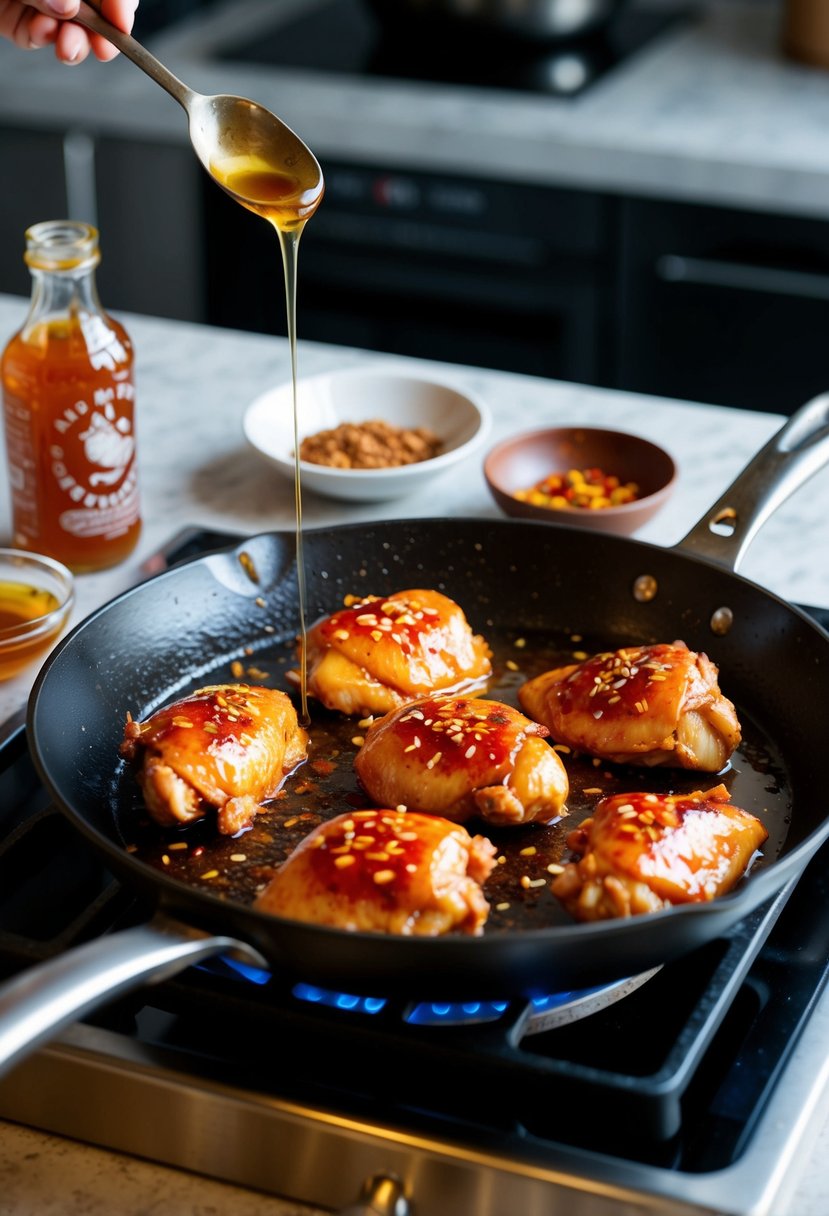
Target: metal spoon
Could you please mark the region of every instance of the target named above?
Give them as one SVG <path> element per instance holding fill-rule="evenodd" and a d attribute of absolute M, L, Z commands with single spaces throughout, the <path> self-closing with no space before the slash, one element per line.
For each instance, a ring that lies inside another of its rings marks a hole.
<path fill-rule="evenodd" d="M 227 94 L 203 95 L 189 88 L 131 36 L 109 23 L 97 10 L 97 0 L 82 0 L 76 21 L 104 37 L 179 102 L 188 115 L 190 140 L 199 160 L 213 179 L 242 205 L 268 219 L 283 231 L 300 228 L 321 202 L 324 186 L 320 165 L 308 147 L 283 121 L 259 104 L 244 98 Z"/>

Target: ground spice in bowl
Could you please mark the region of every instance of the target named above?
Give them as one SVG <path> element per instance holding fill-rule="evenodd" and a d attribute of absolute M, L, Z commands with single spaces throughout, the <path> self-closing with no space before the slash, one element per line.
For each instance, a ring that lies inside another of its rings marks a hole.
<path fill-rule="evenodd" d="M 409 428 L 397 427 L 382 420 L 370 420 L 358 423 L 342 423 L 332 429 L 322 430 L 303 439 L 300 445 L 300 459 L 309 463 L 343 469 L 373 469 L 397 467 L 421 462 L 439 455 L 443 449 L 443 443 L 432 431 L 424 427 Z"/>

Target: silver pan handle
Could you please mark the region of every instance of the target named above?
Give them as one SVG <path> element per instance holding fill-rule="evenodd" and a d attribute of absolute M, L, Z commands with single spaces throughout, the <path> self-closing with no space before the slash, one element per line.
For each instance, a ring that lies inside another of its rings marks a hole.
<path fill-rule="evenodd" d="M 0 1074 L 91 1009 L 145 982 L 163 980 L 210 955 L 231 952 L 240 953 L 257 967 L 267 966 L 257 951 L 225 935 L 208 935 L 160 914 L 147 923 L 94 940 L 30 969 L 0 987 Z"/>
<path fill-rule="evenodd" d="M 770 516 L 799 488 L 829 462 L 829 393 L 824 393 L 800 408 L 759 452 L 708 512 L 674 548 L 678 551 L 706 558 L 735 571 L 756 534 Z"/>

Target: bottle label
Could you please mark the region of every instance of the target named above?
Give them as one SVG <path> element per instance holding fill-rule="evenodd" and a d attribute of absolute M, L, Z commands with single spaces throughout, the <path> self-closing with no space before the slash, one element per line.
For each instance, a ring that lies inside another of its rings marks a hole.
<path fill-rule="evenodd" d="M 49 468 L 64 506 L 59 515 L 59 525 L 65 532 L 78 537 L 114 537 L 127 531 L 139 518 L 135 437 L 133 431 L 134 387 L 130 379 L 117 379 L 110 385 L 94 389 L 90 400 L 77 400 L 55 415 L 50 427 Z"/>

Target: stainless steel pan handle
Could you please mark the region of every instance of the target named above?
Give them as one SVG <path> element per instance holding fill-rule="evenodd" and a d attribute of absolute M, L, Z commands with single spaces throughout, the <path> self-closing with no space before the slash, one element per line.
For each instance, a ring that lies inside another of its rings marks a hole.
<path fill-rule="evenodd" d="M 147 923 L 89 942 L 28 970 L 0 987 L 0 1076 L 42 1042 L 55 1036 L 61 1029 L 101 1003 L 149 981 L 160 981 L 207 957 L 226 952 L 240 953 L 253 965 L 263 967 L 267 965 L 256 951 L 228 936 L 206 934 L 160 914 Z"/>
<path fill-rule="evenodd" d="M 678 551 L 713 561 L 735 572 L 753 538 L 769 517 L 799 488 L 829 462 L 829 393 L 824 393 L 800 408 L 759 452 L 708 512 L 674 548 Z"/>

